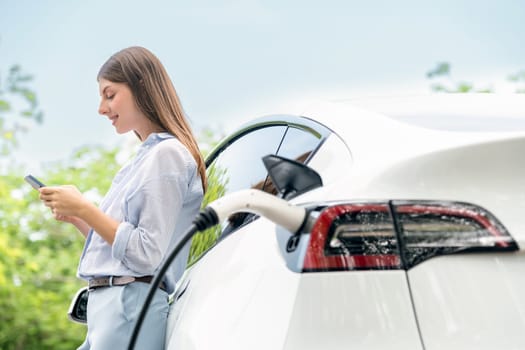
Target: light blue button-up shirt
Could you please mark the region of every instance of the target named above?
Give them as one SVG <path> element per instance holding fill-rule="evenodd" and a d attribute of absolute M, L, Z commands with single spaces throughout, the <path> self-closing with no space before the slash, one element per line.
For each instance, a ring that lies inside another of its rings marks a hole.
<path fill-rule="evenodd" d="M 123 167 L 116 175 L 108 192 L 100 204 L 100 209 L 120 223 L 117 230 L 113 245 L 109 244 L 92 229 L 88 234 L 78 269 L 78 277 L 88 280 L 95 277 L 110 276 L 133 276 L 137 277 L 154 274 L 163 261 L 165 256 L 172 250 L 176 242 L 189 226 L 199 211 L 203 197 L 203 191 L 195 160 L 189 151 L 173 135 L 166 133 L 152 133 L 142 144 L 133 160 Z M 173 291 L 176 282 L 184 272 L 189 252 L 188 243 L 171 265 L 164 278 L 169 294 Z"/>

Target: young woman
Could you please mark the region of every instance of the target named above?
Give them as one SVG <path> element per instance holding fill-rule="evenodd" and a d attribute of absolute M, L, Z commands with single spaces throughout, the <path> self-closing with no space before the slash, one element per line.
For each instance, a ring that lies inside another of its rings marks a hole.
<path fill-rule="evenodd" d="M 52 211 L 56 219 L 75 225 L 87 238 L 78 269 L 78 276 L 88 281 L 90 288 L 87 314 L 88 328 L 86 339 L 79 349 L 112 350 L 125 349 L 155 272 L 180 235 L 189 227 L 193 218 L 198 214 L 206 187 L 205 166 L 196 141 L 185 118 L 180 102 L 172 83 L 161 62 L 149 50 L 139 47 L 131 47 L 114 54 L 101 68 L 97 77 L 101 99 L 99 113 L 106 116 L 119 134 L 133 131 L 142 143 L 134 159 L 117 173 L 108 192 L 98 207 L 91 203 L 72 185 L 40 188 L 40 198 Z M 176 260 L 166 275 L 151 305 L 136 344 L 136 349 L 163 349 L 168 310 L 168 296 L 184 269 L 189 249 L 187 246 L 184 254 Z"/>

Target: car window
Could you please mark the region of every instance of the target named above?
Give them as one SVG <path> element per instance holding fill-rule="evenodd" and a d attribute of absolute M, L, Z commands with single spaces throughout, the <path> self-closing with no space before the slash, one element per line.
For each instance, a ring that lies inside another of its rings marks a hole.
<path fill-rule="evenodd" d="M 262 161 L 263 156 L 276 153 L 287 128 L 285 124 L 257 127 L 252 130 L 243 132 L 226 140 L 219 150 L 212 154 L 207 160 L 207 172 L 208 188 L 203 202 L 204 206 L 213 201 L 230 193 L 244 189 L 262 187 L 267 176 L 267 172 Z M 190 265 L 197 261 L 207 250 L 215 244 L 218 239 L 224 237 L 244 223 L 247 217 L 243 212 L 231 216 L 228 220 L 201 233 L 193 238 L 188 262 Z"/>
<path fill-rule="evenodd" d="M 306 130 L 291 126 L 287 130 L 281 145 L 278 151 L 278 155 L 304 163 L 307 161 L 312 153 L 317 147 L 321 141 L 321 135 L 308 130 Z"/>
<path fill-rule="evenodd" d="M 289 126 L 287 122 L 280 121 L 275 124 L 267 123 L 263 126 L 254 124 L 253 130 L 245 131 L 226 140 L 222 147 L 207 160 L 208 189 L 205 200 L 205 204 L 233 192 L 245 189 L 254 188 L 261 189 L 276 196 L 277 192 L 268 177 L 262 158 L 270 154 L 275 154 L 304 163 L 308 160 L 327 134 L 327 130 L 322 130 L 323 134 L 315 131 L 311 127 Z M 256 215 L 248 213 L 235 213 L 219 226 L 214 227 L 194 240 L 190 253 L 190 263 L 198 259 L 201 254 L 212 246 L 218 239 L 222 239 L 242 226 L 255 219 Z M 311 123 L 307 120 L 302 120 L 306 123 Z"/>
<path fill-rule="evenodd" d="M 287 128 L 285 135 L 277 153 L 279 155 L 304 164 L 308 161 L 310 157 L 319 145 L 322 140 L 321 135 L 310 130 L 302 129 L 291 126 Z M 263 190 L 276 196 L 277 192 L 270 178 L 268 177 L 265 182 Z"/>
<path fill-rule="evenodd" d="M 207 167 L 208 178 L 219 192 L 217 197 L 219 197 L 239 190 L 253 188 L 264 189 L 264 184 L 267 176 L 267 172 L 262 161 L 262 157 L 268 154 L 275 154 L 278 149 L 286 130 L 286 125 L 279 125 L 255 129 L 239 138 L 227 146 L 211 164 Z M 230 232 L 243 224 L 248 215 L 243 213 L 239 213 L 231 215 L 225 224 L 223 223 L 222 231 L 226 230 Z"/>
<path fill-rule="evenodd" d="M 275 126 L 257 130 L 243 137 L 227 148 L 219 157 L 215 166 L 225 171 L 226 193 L 243 189 L 253 188 L 260 189 L 276 196 L 277 192 L 268 176 L 262 161 L 262 157 L 269 154 L 275 154 L 304 163 L 321 142 L 321 135 L 310 130 L 301 129 L 297 127 Z M 237 213 L 229 217 L 228 222 L 222 227 L 223 235 L 232 231 L 256 218 L 252 213 Z M 231 183 L 227 180 L 231 178 L 236 179 Z M 281 135 L 282 141 L 277 139 L 277 135 Z"/>
<path fill-rule="evenodd" d="M 262 161 L 262 157 L 268 154 L 276 153 L 286 129 L 286 126 L 272 126 L 255 130 L 241 137 L 224 149 L 208 168 L 208 172 L 215 171 L 218 176 L 219 185 L 223 187 L 223 194 L 226 194 L 243 189 L 254 188 L 258 186 L 265 180 L 267 172 Z"/>

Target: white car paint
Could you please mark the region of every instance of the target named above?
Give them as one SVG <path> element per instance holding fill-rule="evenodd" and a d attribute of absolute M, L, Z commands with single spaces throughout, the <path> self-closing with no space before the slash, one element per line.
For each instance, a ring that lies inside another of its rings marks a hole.
<path fill-rule="evenodd" d="M 431 259 L 409 270 L 408 274 L 418 318 L 424 340 L 425 349 L 525 349 L 525 300 L 523 296 L 525 292 L 525 256 L 523 251 L 507 254 L 473 254 L 444 256 Z"/>
<path fill-rule="evenodd" d="M 511 253 L 472 253 L 434 257 L 408 270 L 299 273 L 292 256 L 304 251 L 309 238 L 302 239 L 298 251 L 286 253 L 286 242 L 290 234 L 263 217 L 238 230 L 218 244 L 188 270 L 176 293 L 184 292 L 170 311 L 166 349 L 427 349 L 525 349 L 525 301 L 525 263 L 523 250 Z M 521 247 L 525 247 L 525 190 L 523 154 L 525 150 L 525 97 L 483 95 L 479 96 L 455 96 L 445 95 L 411 98 L 389 98 L 386 103 L 373 100 L 315 104 L 303 110 L 302 115 L 322 123 L 333 131 L 308 164 L 322 176 L 324 186 L 292 199 L 291 203 L 298 205 L 320 201 L 412 199 L 449 200 L 473 203 L 487 209 L 499 219 Z M 524 128 L 467 131 L 477 120 L 490 121 L 493 116 L 515 121 Z M 436 118 L 449 118 L 455 114 L 468 121 L 455 131 L 441 127 L 421 127 L 427 121 L 405 122 L 416 116 L 429 119 L 429 126 Z M 394 120 L 384 114 L 393 109 Z"/>

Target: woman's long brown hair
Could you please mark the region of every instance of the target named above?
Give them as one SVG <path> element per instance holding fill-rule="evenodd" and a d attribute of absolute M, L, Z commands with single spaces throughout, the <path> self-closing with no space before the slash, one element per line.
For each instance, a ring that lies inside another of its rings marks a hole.
<path fill-rule="evenodd" d="M 98 73 L 97 80 L 102 78 L 115 83 L 124 83 L 128 85 L 134 97 L 135 102 L 138 107 L 149 120 L 164 130 L 174 135 L 181 143 L 185 145 L 195 159 L 202 182 L 203 190 L 206 191 L 207 184 L 205 164 L 197 143 L 186 118 L 181 104 L 173 84 L 160 60 L 147 49 L 140 47 L 129 47 L 114 54 L 103 64 Z"/>

